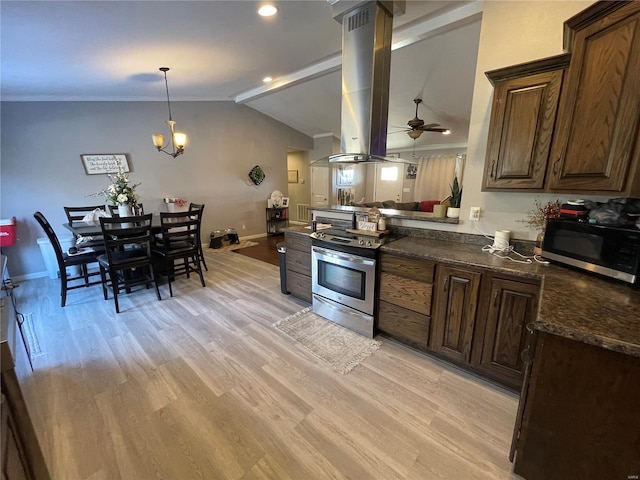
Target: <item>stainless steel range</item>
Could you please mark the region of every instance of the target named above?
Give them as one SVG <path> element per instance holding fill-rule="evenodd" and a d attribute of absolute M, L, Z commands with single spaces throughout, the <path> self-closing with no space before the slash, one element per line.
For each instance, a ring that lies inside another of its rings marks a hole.
<path fill-rule="evenodd" d="M 339 230 L 322 230 L 311 234 L 312 242 L 312 309 L 317 314 L 367 337 L 373 338 L 375 319 L 375 302 L 378 272 L 379 247 L 391 239 L 387 237 L 379 238 L 354 234 Z"/>

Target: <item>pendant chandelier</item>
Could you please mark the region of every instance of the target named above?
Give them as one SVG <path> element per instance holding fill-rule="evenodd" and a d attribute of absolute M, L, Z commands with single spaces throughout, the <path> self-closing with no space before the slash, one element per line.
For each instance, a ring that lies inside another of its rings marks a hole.
<path fill-rule="evenodd" d="M 167 101 L 169 113 L 169 119 L 167 123 L 169 126 L 171 134 L 171 140 L 164 146 L 164 136 L 161 134 L 152 134 L 153 145 L 159 150 L 175 158 L 184 153 L 186 141 L 186 134 L 184 133 L 175 132 L 174 129 L 176 122 L 172 120 L 171 110 L 167 77 L 167 73 L 170 69 L 167 67 L 160 67 L 159 70 L 163 72 L 164 76 L 167 96 Z M 171 151 L 166 149 L 171 145 Z"/>

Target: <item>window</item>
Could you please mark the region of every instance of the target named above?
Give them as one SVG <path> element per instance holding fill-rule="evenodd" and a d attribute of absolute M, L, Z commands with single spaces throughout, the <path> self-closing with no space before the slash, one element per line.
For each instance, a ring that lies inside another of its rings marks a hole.
<path fill-rule="evenodd" d="M 385 166 L 387 167 L 382 167 L 380 171 L 380 180 L 385 181 L 396 181 L 398 178 L 398 167 L 396 166 Z"/>
<path fill-rule="evenodd" d="M 337 178 L 336 183 L 339 185 L 353 185 L 355 178 L 354 174 L 355 172 L 353 166 L 342 166 L 342 165 L 338 167 L 337 174 Z"/>

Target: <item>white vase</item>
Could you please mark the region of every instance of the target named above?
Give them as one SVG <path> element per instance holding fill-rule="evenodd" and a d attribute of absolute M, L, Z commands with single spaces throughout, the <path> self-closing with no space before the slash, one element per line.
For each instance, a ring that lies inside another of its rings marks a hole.
<path fill-rule="evenodd" d="M 176 212 L 176 204 L 174 203 L 167 203 L 167 211 L 171 213 Z"/>
<path fill-rule="evenodd" d="M 132 207 L 130 204 L 119 204 L 118 207 L 118 214 L 120 217 L 124 217 L 133 216 Z"/>
<path fill-rule="evenodd" d="M 448 218 L 459 218 L 460 212 L 460 208 L 450 207 L 448 207 L 447 210 L 447 214 L 446 214 Z"/>

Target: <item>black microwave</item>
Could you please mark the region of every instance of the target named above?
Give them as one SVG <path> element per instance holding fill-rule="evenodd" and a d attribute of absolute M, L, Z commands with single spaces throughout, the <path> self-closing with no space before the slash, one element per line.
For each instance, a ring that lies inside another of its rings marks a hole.
<path fill-rule="evenodd" d="M 548 219 L 542 249 L 542 256 L 552 261 L 568 265 L 626 282 L 633 285 L 640 285 L 640 230 L 635 229 L 598 225 L 570 220 Z"/>

